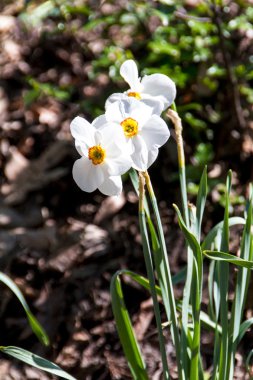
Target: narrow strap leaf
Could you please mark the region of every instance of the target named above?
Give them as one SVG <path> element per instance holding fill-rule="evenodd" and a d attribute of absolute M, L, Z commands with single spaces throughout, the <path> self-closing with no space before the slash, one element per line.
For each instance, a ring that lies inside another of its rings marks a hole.
<path fill-rule="evenodd" d="M 142 358 L 137 340 L 135 336 L 134 332 L 128 312 L 125 304 L 119 276 L 120 272 L 116 272 L 112 278 L 110 288 L 112 300 L 112 307 L 117 329 L 122 346 L 127 360 L 133 377 L 136 380 L 148 380 L 148 376 L 146 370 L 145 365 Z"/>
<path fill-rule="evenodd" d="M 197 208 L 196 213 L 196 231 L 198 239 L 200 239 L 201 233 L 201 227 L 204 210 L 205 205 L 206 201 L 207 191 L 207 168 L 205 165 L 200 182 L 197 198 L 196 207 Z"/>
<path fill-rule="evenodd" d="M 202 244 L 202 250 L 206 250 L 211 249 L 211 246 L 214 241 L 215 238 L 219 231 L 222 231 L 224 223 L 224 221 L 222 221 L 213 227 L 204 240 Z M 229 227 L 231 227 L 235 225 L 244 225 L 246 222 L 244 218 L 240 217 L 232 217 L 228 219 Z"/>
<path fill-rule="evenodd" d="M 177 213 L 179 224 L 179 225 L 181 229 L 184 234 L 186 240 L 189 245 L 194 253 L 199 256 L 200 254 L 201 256 L 201 249 L 199 244 L 196 238 L 192 232 L 187 228 L 185 224 L 181 214 L 177 206 L 174 204 L 173 206 Z"/>
<path fill-rule="evenodd" d="M 21 361 L 32 366 L 42 370 L 49 373 L 56 375 L 64 379 L 71 380 L 76 380 L 75 378 L 63 370 L 57 365 L 52 362 L 45 359 L 28 351 L 18 347 L 13 346 L 9 346 L 5 347 L 1 346 L 0 351 Z"/>
<path fill-rule="evenodd" d="M 0 281 L 4 283 L 16 296 L 20 302 L 27 316 L 30 325 L 33 331 L 39 340 L 45 345 L 49 345 L 49 339 L 45 331 L 31 311 L 23 295 L 17 285 L 11 280 L 12 279 L 2 272 L 0 272 Z"/>
<path fill-rule="evenodd" d="M 224 252 L 216 251 L 205 250 L 204 252 L 203 250 L 203 254 L 210 259 L 218 261 L 230 263 L 238 266 L 250 269 L 253 269 L 253 261 L 250 261 L 242 259 L 238 257 Z"/>
<path fill-rule="evenodd" d="M 240 326 L 238 338 L 238 342 L 236 343 L 240 344 L 239 343 L 242 339 L 247 331 L 253 324 L 253 318 L 251 318 L 243 322 Z"/>

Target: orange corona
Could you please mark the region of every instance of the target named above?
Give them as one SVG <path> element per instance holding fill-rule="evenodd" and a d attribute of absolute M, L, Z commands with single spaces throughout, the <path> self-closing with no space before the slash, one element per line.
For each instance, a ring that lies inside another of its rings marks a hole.
<path fill-rule="evenodd" d="M 130 138 L 131 137 L 135 136 L 138 132 L 138 123 L 135 119 L 131 118 L 127 118 L 120 123 L 123 129 L 125 136 Z"/>
<path fill-rule="evenodd" d="M 88 157 L 92 162 L 95 166 L 96 165 L 103 163 L 105 159 L 106 155 L 105 150 L 99 145 L 95 146 L 94 146 L 90 148 L 89 147 L 88 153 Z"/>
<path fill-rule="evenodd" d="M 141 97 L 140 93 L 136 92 L 128 92 L 128 97 L 133 97 L 137 99 L 138 100 L 142 99 L 141 98 Z"/>

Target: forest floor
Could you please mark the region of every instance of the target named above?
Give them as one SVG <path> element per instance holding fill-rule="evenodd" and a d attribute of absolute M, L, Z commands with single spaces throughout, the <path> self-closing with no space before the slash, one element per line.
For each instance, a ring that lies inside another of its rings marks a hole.
<path fill-rule="evenodd" d="M 14 11 L 9 10 L 0 16 L 0 124 L 1 137 L 0 144 L 1 187 L 0 204 L 0 269 L 13 279 L 20 288 L 32 310 L 48 333 L 52 345 L 47 349 L 37 342 L 27 322 L 24 312 L 13 294 L 1 285 L 0 319 L 1 323 L 1 345 L 17 345 L 54 361 L 78 379 L 94 380 L 131 379 L 130 373 L 123 355 L 112 313 L 109 288 L 112 276 L 117 270 L 125 268 L 145 275 L 145 271 L 137 217 L 138 199 L 128 179 L 124 180 L 124 193 L 118 197 L 104 197 L 99 193 L 89 194 L 81 192 L 74 183 L 71 172 L 74 161 L 78 156 L 69 131 L 69 123 L 77 114 L 78 108 L 74 101 L 63 102 L 51 96 L 40 97 L 26 106 L 24 94 L 28 91 L 27 78 L 31 77 L 41 82 L 53 81 L 57 83 L 70 82 L 79 87 L 84 96 L 92 99 L 103 96 L 96 86 L 107 86 L 109 79 L 102 75 L 93 84 L 85 77 L 78 82 L 76 78 L 89 68 L 89 62 L 83 62 L 71 41 L 56 38 L 50 43 L 43 43 L 35 31 L 28 35 L 20 27 Z M 160 151 L 159 161 L 150 171 L 159 202 L 171 267 L 172 275 L 176 273 L 186 265 L 185 243 L 178 226 L 172 203 L 180 204 L 179 185 L 176 176 L 176 150 L 173 135 L 170 143 Z M 125 277 L 123 287 L 127 305 L 152 379 L 161 379 L 161 364 L 151 299 L 148 293 Z M 46 380 L 54 377 L 1 355 L 0 362 L 0 380 Z M 222 206 L 211 206 L 219 197 L 217 189 L 213 189 L 208 199 L 207 207 L 208 217 L 204 221 L 204 232 L 208 231 L 213 223 L 222 219 Z M 246 379 L 244 367 L 245 354 L 249 349 L 253 333 L 249 333 L 238 353 L 235 379 Z M 213 336 L 209 332 L 203 334 L 202 349 L 205 368 L 210 368 Z M 225 179 L 227 167 L 221 160 L 210 168 L 210 177 L 221 176 Z M 247 180 L 241 187 L 237 184 L 242 162 L 235 156 L 234 168 L 236 189 L 240 195 L 245 192 Z M 167 351 L 172 374 L 176 380 L 174 349 L 168 336 Z M 207 309 L 208 297 L 205 285 L 203 297 L 203 307 Z M 239 231 L 234 230 L 232 238 L 235 249 Z M 175 290 L 176 297 L 180 297 L 182 291 L 180 284 Z M 242 205 L 234 209 L 238 215 L 243 211 Z M 249 299 L 248 312 L 250 316 L 253 305 Z M 190 144 L 186 142 L 186 153 Z M 64 49 L 69 43 L 69 50 Z"/>

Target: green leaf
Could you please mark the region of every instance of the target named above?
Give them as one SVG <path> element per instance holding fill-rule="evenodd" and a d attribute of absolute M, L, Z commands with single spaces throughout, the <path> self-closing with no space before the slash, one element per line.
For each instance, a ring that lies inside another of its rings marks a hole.
<path fill-rule="evenodd" d="M 123 349 L 131 371 L 132 375 L 135 380 L 148 380 L 148 376 L 146 370 L 134 332 L 128 312 L 125 305 L 124 298 L 119 277 L 120 272 L 116 272 L 112 278 L 110 288 L 112 300 L 112 307 L 117 329 Z"/>
<path fill-rule="evenodd" d="M 253 349 L 251 349 L 247 357 L 246 362 L 245 364 L 247 369 L 250 374 L 252 374 L 252 365 L 250 365 L 250 363 L 252 359 L 253 353 Z M 251 378 L 249 379 L 252 379 L 252 375 Z"/>
<path fill-rule="evenodd" d="M 237 344 L 239 344 L 239 343 L 244 336 L 247 331 L 253 324 L 253 318 L 249 318 L 249 319 L 243 322 L 240 326 L 238 338 L 238 340 Z"/>
<path fill-rule="evenodd" d="M 208 234 L 204 240 L 201 246 L 202 248 L 202 250 L 206 250 L 210 249 L 218 233 L 223 230 L 224 221 L 222 221 L 220 222 L 212 228 L 212 229 Z M 228 219 L 229 227 L 231 227 L 235 225 L 244 225 L 246 222 L 244 218 L 240 217 L 232 217 Z"/>
<path fill-rule="evenodd" d="M 20 302 L 23 307 L 28 319 L 30 325 L 33 331 L 40 341 L 45 345 L 49 345 L 49 339 L 46 333 L 43 328 L 33 314 L 30 309 L 24 297 L 19 289 L 15 283 L 6 275 L 2 272 L 0 272 L 0 281 L 4 283 L 16 296 Z"/>
<path fill-rule="evenodd" d="M 230 329 L 231 333 L 232 348 L 230 354 L 230 360 L 231 364 L 230 373 L 232 373 L 234 369 L 234 363 L 236 350 L 239 343 L 245 333 L 252 323 L 253 319 L 248 320 L 241 324 L 241 321 L 246 300 L 248 291 L 250 276 L 250 270 L 247 268 L 239 268 L 237 272 L 234 301 L 232 306 L 231 321 L 231 325 Z M 240 258 L 246 260 L 252 260 L 252 254 L 253 250 L 251 229 L 252 225 L 252 187 L 250 197 L 248 203 L 248 207 L 246 223 L 244 227 L 243 236 L 241 242 L 240 254 Z"/>
<path fill-rule="evenodd" d="M 204 252 L 203 250 L 203 254 L 210 259 L 218 261 L 230 263 L 238 266 L 250 269 L 253 269 L 253 261 L 244 260 L 238 257 L 224 252 L 216 251 L 205 250 Z"/>
<path fill-rule="evenodd" d="M 131 277 L 134 281 L 150 292 L 150 287 L 149 282 L 147 278 L 136 273 L 126 269 L 122 269 L 122 270 L 117 271 L 115 275 L 119 277 L 119 276 L 124 275 Z M 201 311 L 200 314 L 201 320 L 203 323 L 203 325 L 214 330 L 216 329 L 216 324 L 205 312 Z M 176 305 L 178 312 L 182 312 L 182 303 L 181 301 L 177 301 Z M 162 297 L 161 287 L 157 286 L 156 287 L 157 296 Z M 192 309 L 189 305 L 188 312 L 190 317 L 192 317 Z M 218 325 L 217 328 L 219 333 L 221 334 L 222 330 L 221 331 L 221 326 Z M 172 321 L 167 321 L 164 325 L 170 325 Z M 174 284 L 174 278 L 177 278 L 174 275 L 172 279 L 172 280 Z"/>
<path fill-rule="evenodd" d="M 13 346 L 8 346 L 6 347 L 0 346 L 0 351 L 21 361 L 32 366 L 40 369 L 44 371 L 58 376 L 65 379 L 70 380 L 76 380 L 75 378 L 64 371 L 57 365 L 41 357 L 21 348 Z"/>
<path fill-rule="evenodd" d="M 200 239 L 201 233 L 201 227 L 203 214 L 206 201 L 207 191 L 207 167 L 205 166 L 200 182 L 196 205 L 197 210 L 196 211 L 196 231 L 198 239 Z"/>
<path fill-rule="evenodd" d="M 201 249 L 199 244 L 196 238 L 192 232 L 187 228 L 184 222 L 181 214 L 178 208 L 174 203 L 173 206 L 177 213 L 179 225 L 181 229 L 184 234 L 185 238 L 187 241 L 192 250 L 197 256 L 201 256 Z"/>
<path fill-rule="evenodd" d="M 149 240 L 149 237 L 147 229 L 146 220 L 146 216 L 145 211 L 139 208 L 139 223 L 143 249 L 144 258 L 148 277 L 150 285 L 150 291 L 153 303 L 153 306 L 158 334 L 160 351 L 161 353 L 162 366 L 163 370 L 163 376 L 165 380 L 169 380 L 170 378 L 166 351 L 165 346 L 165 342 L 162 330 L 162 326 L 160 309 L 156 291 L 155 276 L 151 251 Z M 164 295 L 164 283 L 162 280 L 160 286 Z M 158 277 L 162 275 L 159 267 Z M 159 233 L 159 227 L 158 230 Z"/>

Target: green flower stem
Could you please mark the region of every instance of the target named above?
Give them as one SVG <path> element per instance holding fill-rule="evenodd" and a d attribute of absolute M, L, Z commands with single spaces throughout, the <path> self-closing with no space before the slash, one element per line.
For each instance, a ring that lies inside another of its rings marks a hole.
<path fill-rule="evenodd" d="M 201 255 L 196 254 L 194 258 L 193 277 L 195 281 L 192 281 L 192 305 L 194 326 L 192 348 L 191 365 L 190 376 L 190 380 L 199 380 L 200 351 L 200 308 L 201 304 L 202 284 L 202 270 L 203 264 Z"/>
<path fill-rule="evenodd" d="M 176 135 L 176 139 L 178 155 L 179 172 L 179 176 L 184 219 L 188 229 L 190 224 L 189 219 L 188 205 L 187 190 L 186 180 L 185 165 L 185 159 L 183 142 L 182 133 L 183 129 L 181 120 L 179 116 L 176 111 L 176 106 L 173 102 L 172 109 L 168 110 L 167 114 L 174 126 Z M 181 355 L 182 365 L 184 369 L 187 378 L 189 375 L 188 369 L 189 365 L 189 359 L 187 351 L 188 341 L 188 311 L 190 300 L 191 288 L 193 272 L 193 255 L 192 251 L 189 246 L 187 249 L 187 272 L 185 285 L 183 293 L 182 320 L 181 348 Z"/>
<path fill-rule="evenodd" d="M 162 329 L 162 325 L 160 311 L 157 296 L 154 273 L 148 234 L 146 226 L 146 217 L 144 207 L 144 194 L 145 180 L 144 176 L 140 172 L 139 181 L 139 221 L 142 240 L 144 257 L 150 286 L 150 289 L 154 307 L 154 310 L 158 333 L 160 349 L 162 358 L 163 370 L 164 371 L 163 376 L 165 380 L 169 380 L 170 379 L 168 366 L 165 346 L 165 342 Z"/>
<path fill-rule="evenodd" d="M 237 273 L 237 277 L 235 291 L 235 296 L 232 308 L 230 328 L 230 347 L 232 347 L 230 351 L 230 371 L 228 379 L 231 380 L 233 379 L 235 355 L 238 344 L 238 340 L 240 329 L 243 312 L 245 307 L 246 299 L 248 291 L 250 278 L 250 270 L 246 268 L 240 268 Z M 244 228 L 243 235 L 241 243 L 240 258 L 247 260 L 252 260 L 252 255 L 253 251 L 252 247 L 253 237 L 251 233 L 252 223 L 252 210 L 253 206 L 252 201 L 253 196 L 252 193 L 252 188 L 250 188 L 250 198 L 249 196 L 246 224 Z"/>
<path fill-rule="evenodd" d="M 229 344 L 229 335 L 228 304 L 228 295 L 229 273 L 229 264 L 225 262 L 220 262 L 218 267 L 219 269 L 220 296 L 220 317 L 222 329 L 221 349 L 220 353 L 219 372 L 219 380 L 227 380 L 228 378 L 230 362 L 229 361 L 229 352 L 232 348 Z M 232 178 L 232 173 L 233 172 L 229 171 L 226 182 L 226 200 L 224 216 L 224 221 L 222 233 L 221 243 L 220 250 L 224 252 L 229 252 L 229 221 L 228 223 L 229 215 L 229 202 L 230 204 L 229 196 L 231 188 Z"/>
<path fill-rule="evenodd" d="M 156 222 L 158 230 L 158 236 L 160 245 L 161 259 L 160 265 L 157 269 L 157 273 L 159 274 L 159 281 L 164 301 L 164 304 L 168 320 L 171 321 L 171 325 L 172 337 L 175 345 L 179 380 L 185 380 L 186 378 L 184 374 L 180 357 L 181 346 L 177 316 L 175 300 L 172 283 L 172 281 L 166 246 L 162 225 L 158 208 L 157 202 L 152 186 L 148 172 L 144 172 L 143 175 L 145 179 L 151 203 L 154 211 L 155 217 Z"/>

